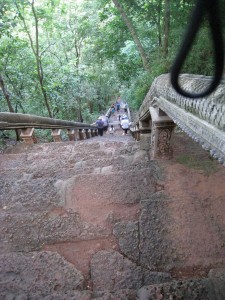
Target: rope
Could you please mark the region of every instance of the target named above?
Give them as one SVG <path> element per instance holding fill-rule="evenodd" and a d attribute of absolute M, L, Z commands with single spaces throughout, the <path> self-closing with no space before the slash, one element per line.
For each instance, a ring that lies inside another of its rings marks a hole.
<path fill-rule="evenodd" d="M 177 92 L 183 96 L 193 98 L 197 98 L 204 97 L 208 95 L 214 91 L 219 84 L 221 79 L 223 75 L 224 61 L 224 52 L 222 32 L 222 26 L 220 20 L 219 4 L 219 0 L 198 0 L 192 14 L 190 23 L 186 33 L 180 49 L 175 60 L 171 70 L 171 82 L 173 87 Z M 215 63 L 214 75 L 210 85 L 206 90 L 198 94 L 194 93 L 190 93 L 186 91 L 181 88 L 178 82 L 180 72 L 186 58 L 189 52 L 190 51 L 196 35 L 199 29 L 205 13 L 208 13 L 209 24 L 212 36 L 213 43 L 214 49 L 214 65 Z"/>

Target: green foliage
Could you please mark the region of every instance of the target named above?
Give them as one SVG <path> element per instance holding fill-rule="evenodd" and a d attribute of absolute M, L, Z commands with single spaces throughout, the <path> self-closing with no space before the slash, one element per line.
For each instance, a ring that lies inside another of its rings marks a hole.
<path fill-rule="evenodd" d="M 163 32 L 164 24 L 164 1 L 130 0 L 121 0 L 122 5 L 135 28 L 149 60 L 150 72 L 144 72 L 140 55 L 137 48 L 118 11 L 110 0 L 85 0 L 81 2 L 57 0 L 34 1 L 37 14 L 39 35 L 39 57 L 42 61 L 43 83 L 54 117 L 78 121 L 81 113 L 85 121 L 92 122 L 119 95 L 130 104 L 133 109 L 138 109 L 146 95 L 154 79 L 160 74 L 169 72 L 173 61 L 183 37 L 188 20 L 195 1 L 170 1 L 170 26 L 168 54 L 164 54 L 160 39 L 164 38 Z M 5 0 L 0 6 L 0 71 L 3 75 L 9 93 L 13 108 L 20 112 L 47 116 L 47 110 L 43 98 L 41 89 L 38 81 L 36 59 L 30 44 L 29 33 L 35 46 L 34 17 L 32 13 L 30 1 L 15 0 Z M 213 52 L 206 23 L 204 23 L 191 52 L 186 61 L 182 71 L 186 73 L 196 73 L 209 75 L 213 73 Z M 8 111 L 5 99 L 0 91 L 0 111 Z M 24 18 L 27 28 L 25 28 L 22 16 Z M 224 0 L 220 3 L 224 6 Z"/>
<path fill-rule="evenodd" d="M 212 45 L 211 34 L 207 22 L 201 28 L 198 34 L 195 39 L 193 46 L 183 66 L 182 71 L 184 73 L 198 74 L 211 75 L 213 74 L 214 63 L 213 58 L 213 49 Z M 172 63 L 173 60 L 179 49 L 181 42 L 183 38 L 183 34 L 184 30 L 180 27 L 172 31 L 171 38 L 173 42 L 167 59 Z"/>
<path fill-rule="evenodd" d="M 4 149 L 6 149 L 8 147 L 16 144 L 16 135 L 15 130 L 2 130 L 4 131 L 0 131 L 0 153 L 4 151 Z"/>

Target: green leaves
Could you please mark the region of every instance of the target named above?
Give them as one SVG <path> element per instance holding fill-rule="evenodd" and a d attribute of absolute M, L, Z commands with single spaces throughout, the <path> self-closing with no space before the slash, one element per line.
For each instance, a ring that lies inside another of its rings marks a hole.
<path fill-rule="evenodd" d="M 143 70 L 141 59 L 131 34 L 128 30 L 117 9 L 111 0 L 85 0 L 81 2 L 74 0 L 35 0 L 34 6 L 38 23 L 39 50 L 38 57 L 42 61 L 43 83 L 50 105 L 55 117 L 78 119 L 80 112 L 88 119 L 98 114 L 102 107 L 107 107 L 119 93 L 134 109 L 140 105 L 155 77 L 164 72 L 168 72 L 182 37 L 194 1 L 170 1 L 170 30 L 168 34 L 168 54 L 163 56 L 162 46 L 165 35 L 164 26 L 165 0 L 121 0 L 120 2 L 133 25 L 150 62 L 151 69 L 148 73 Z M 21 103 L 17 110 L 22 113 L 22 107 L 28 113 L 47 115 L 47 111 L 44 104 L 40 86 L 38 82 L 37 63 L 27 32 L 29 32 L 35 48 L 37 42 L 35 38 L 35 20 L 32 12 L 31 1 L 23 0 L 3 0 L 0 5 L 0 70 L 3 74 L 11 97 L 12 104 Z M 208 42 L 208 33 L 204 24 L 200 37 L 184 67 L 185 72 L 194 72 L 210 74 L 212 69 L 211 52 Z M 204 57 L 207 57 L 208 63 L 203 65 Z M 26 23 L 27 31 L 24 26 L 23 17 Z"/>

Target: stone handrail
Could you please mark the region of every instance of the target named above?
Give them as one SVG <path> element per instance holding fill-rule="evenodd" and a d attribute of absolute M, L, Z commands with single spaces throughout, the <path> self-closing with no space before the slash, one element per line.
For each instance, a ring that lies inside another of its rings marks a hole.
<path fill-rule="evenodd" d="M 67 121 L 63 120 L 44 117 L 33 115 L 15 113 L 3 112 L 0 115 L 0 130 L 22 129 L 20 136 L 26 143 L 31 144 L 36 142 L 37 140 L 34 134 L 34 128 L 41 129 L 52 129 L 52 136 L 55 142 L 61 141 L 61 129 L 67 129 L 67 133 L 70 140 L 75 140 L 77 136 L 81 140 L 87 138 L 93 137 L 97 135 L 97 126 L 79 122 Z"/>
<path fill-rule="evenodd" d="M 167 100 L 182 109 L 202 119 L 221 130 L 225 131 L 225 96 L 224 92 L 225 86 L 225 80 L 222 80 L 218 87 L 210 96 L 202 98 L 193 99 L 182 96 L 175 91 L 172 86 L 170 82 L 170 74 L 163 74 L 155 79 L 139 110 L 139 116 L 143 115 L 143 111 L 146 111 L 146 104 L 148 107 L 155 97 L 157 98 L 161 97 Z M 188 91 L 194 91 L 195 93 L 199 93 L 205 89 L 210 83 L 213 77 L 200 75 L 182 74 L 180 77 L 180 83 L 183 88 Z"/>
<path fill-rule="evenodd" d="M 55 119 L 44 117 L 34 115 L 15 113 L 2 112 L 4 113 L 0 113 L 0 129 L 9 129 L 30 128 L 43 128 L 47 129 L 56 128 L 68 128 L 87 129 L 85 128 L 91 129 L 95 129 L 96 127 L 95 126 L 79 122 L 65 121 L 66 120 Z"/>
<path fill-rule="evenodd" d="M 215 158 L 225 166 L 225 96 L 224 92 L 225 88 L 225 80 L 222 80 L 217 89 L 209 96 L 202 98 L 192 99 L 179 95 L 172 87 L 169 74 L 163 74 L 155 79 L 138 112 L 134 125 L 133 132 L 136 132 L 135 138 L 140 137 L 140 134 L 148 133 L 150 136 L 150 153 L 152 158 L 163 157 L 171 157 L 172 153 L 172 147 L 170 141 L 174 127 L 177 125 L 193 139 L 197 142 Z M 180 76 L 180 84 L 186 91 L 198 93 L 205 89 L 212 79 L 211 77 L 196 75 L 184 74 Z"/>

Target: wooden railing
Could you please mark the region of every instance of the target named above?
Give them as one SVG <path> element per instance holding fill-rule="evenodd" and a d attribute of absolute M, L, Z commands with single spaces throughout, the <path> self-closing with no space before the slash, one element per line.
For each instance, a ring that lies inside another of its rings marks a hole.
<path fill-rule="evenodd" d="M 67 121 L 58 119 L 55 119 L 33 115 L 14 113 L 2 112 L 0 115 L 0 130 L 6 130 L 19 129 L 21 133 L 20 132 L 20 136 L 27 144 L 32 144 L 37 142 L 35 135 L 35 129 L 52 129 L 52 135 L 54 142 L 61 142 L 61 133 L 62 129 L 67 130 L 67 134 L 70 141 L 77 140 L 77 139 L 82 140 L 90 138 L 98 135 L 96 126 L 84 123 L 78 122 Z"/>

